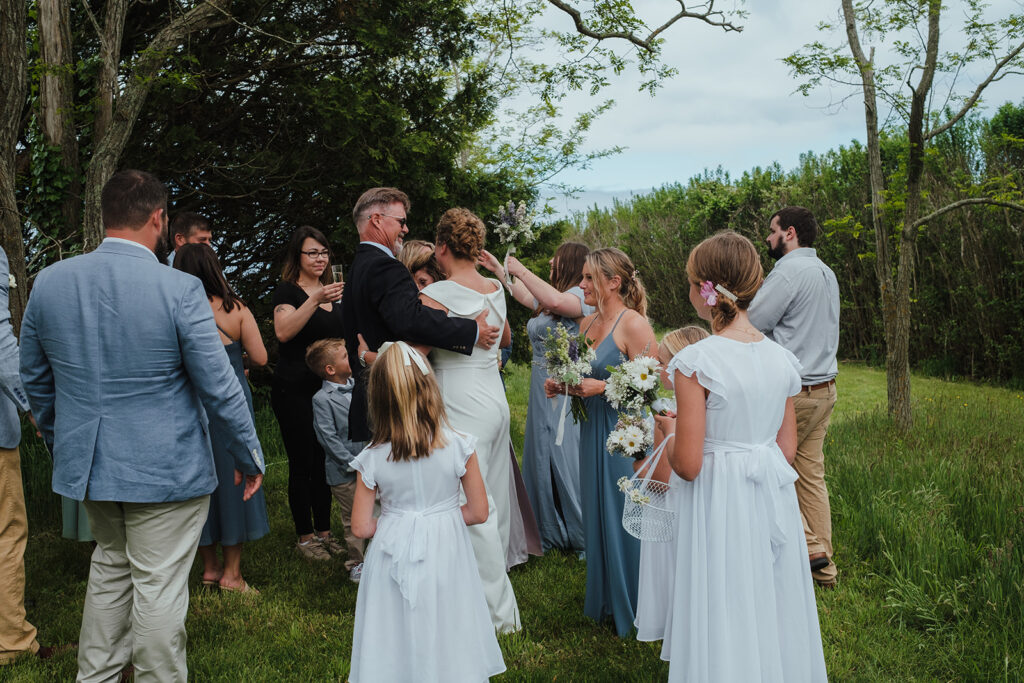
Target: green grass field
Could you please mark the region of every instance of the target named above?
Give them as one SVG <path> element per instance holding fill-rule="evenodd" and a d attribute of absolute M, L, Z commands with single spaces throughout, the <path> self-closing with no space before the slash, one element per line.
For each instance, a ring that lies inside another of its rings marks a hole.
<path fill-rule="evenodd" d="M 914 377 L 915 428 L 904 437 L 892 432 L 885 418 L 885 373 L 856 364 L 842 364 L 838 382 L 839 399 L 825 450 L 840 579 L 837 589 L 817 593 L 829 678 L 838 681 L 1011 681 L 1024 677 L 1024 394 L 1010 390 Z M 344 680 L 347 673 L 356 592 L 340 562 L 311 566 L 294 552 L 290 517 L 287 511 L 285 458 L 270 410 L 263 400 L 257 424 L 269 462 L 266 491 L 272 534 L 246 547 L 242 568 L 248 581 L 263 592 L 258 598 L 193 593 L 188 622 L 190 675 L 200 681 Z M 550 552 L 511 573 L 524 623 L 523 632 L 499 638 L 509 671 L 495 681 L 649 681 L 665 679 L 668 665 L 658 660 L 658 646 L 615 637 L 611 629 L 582 617 L 585 565 L 571 555 Z M 27 436 L 22 452 L 31 528 L 27 557 L 29 616 L 46 644 L 77 641 L 90 547 L 60 538 L 59 501 L 49 490 L 50 465 L 34 438 Z M 0 681 L 72 680 L 76 670 L 74 653 L 64 653 L 46 665 L 30 658 L 0 669 Z M 529 368 L 513 365 L 507 377 L 514 441 L 521 447 Z M 193 587 L 199 584 L 199 563 L 193 571 Z"/>

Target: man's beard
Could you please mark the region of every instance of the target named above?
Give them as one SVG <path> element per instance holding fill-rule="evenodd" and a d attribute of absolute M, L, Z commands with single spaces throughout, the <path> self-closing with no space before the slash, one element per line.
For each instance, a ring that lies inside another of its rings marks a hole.
<path fill-rule="evenodd" d="M 769 256 L 775 260 L 782 258 L 786 253 L 783 249 L 781 241 L 777 246 L 773 247 L 770 243 L 767 252 Z"/>
<path fill-rule="evenodd" d="M 157 242 L 154 252 L 159 262 L 167 266 L 167 259 L 171 249 L 170 247 L 169 232 L 166 226 L 165 226 L 160 238 Z"/>

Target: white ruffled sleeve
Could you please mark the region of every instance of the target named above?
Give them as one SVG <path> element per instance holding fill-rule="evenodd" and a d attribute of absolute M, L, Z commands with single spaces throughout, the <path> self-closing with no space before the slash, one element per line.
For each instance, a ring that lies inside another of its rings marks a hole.
<path fill-rule="evenodd" d="M 802 369 L 802 365 L 794 354 L 780 345 L 783 352 L 788 363 L 785 370 L 788 389 L 786 396 L 794 396 L 800 393 L 802 386 L 802 381 L 801 377 Z"/>
<path fill-rule="evenodd" d="M 456 474 L 460 478 L 466 474 L 466 463 L 475 451 L 477 440 L 475 436 L 469 434 L 465 434 L 453 431 L 449 431 L 447 434 L 450 439 L 449 447 L 454 448 L 456 467 Z"/>
<path fill-rule="evenodd" d="M 725 387 L 721 380 L 722 373 L 716 365 L 713 358 L 701 348 L 701 341 L 687 346 L 677 353 L 667 365 L 666 370 L 669 377 L 674 379 L 676 370 L 687 377 L 696 376 L 699 384 L 712 393 L 726 398 Z"/>
<path fill-rule="evenodd" d="M 365 448 L 349 463 L 353 470 L 361 474 L 363 483 L 367 488 L 374 489 L 376 488 L 374 472 L 375 470 L 376 456 L 381 447 L 378 446 Z"/>

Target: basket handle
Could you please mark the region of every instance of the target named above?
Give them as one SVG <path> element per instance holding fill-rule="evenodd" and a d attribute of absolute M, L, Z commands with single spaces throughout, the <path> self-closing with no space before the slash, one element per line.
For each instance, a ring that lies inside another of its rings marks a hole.
<path fill-rule="evenodd" d="M 647 463 L 638 469 L 631 478 L 631 481 L 635 481 L 646 468 L 646 473 L 642 479 L 645 483 L 650 481 L 670 439 L 674 437 L 674 433 L 668 435 L 654 451 Z"/>

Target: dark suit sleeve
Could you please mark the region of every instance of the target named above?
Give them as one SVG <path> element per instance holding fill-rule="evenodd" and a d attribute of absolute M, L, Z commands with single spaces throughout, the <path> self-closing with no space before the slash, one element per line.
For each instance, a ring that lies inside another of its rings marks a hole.
<path fill-rule="evenodd" d="M 403 265 L 397 260 L 389 259 L 371 277 L 372 284 L 368 289 L 370 295 L 378 299 L 374 302 L 381 315 L 395 334 L 397 339 L 444 349 L 463 354 L 470 355 L 476 342 L 477 328 L 475 321 L 457 318 L 450 318 L 442 311 L 424 306 L 420 300 L 414 282 Z"/>
<path fill-rule="evenodd" d="M 264 465 L 262 451 L 242 388 L 225 352 L 201 283 L 198 279 L 190 278 L 191 282 L 185 289 L 176 313 L 179 344 L 185 369 L 207 413 L 209 421 L 219 427 L 218 432 L 226 438 L 225 448 L 233 457 L 236 469 L 245 474 L 263 473 Z"/>

